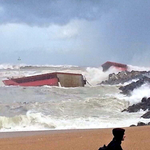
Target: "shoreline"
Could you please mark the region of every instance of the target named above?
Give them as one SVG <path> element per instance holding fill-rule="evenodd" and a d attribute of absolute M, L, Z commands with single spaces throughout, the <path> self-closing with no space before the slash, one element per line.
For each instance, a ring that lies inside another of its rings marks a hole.
<path fill-rule="evenodd" d="M 107 145 L 112 139 L 113 138 L 112 133 L 112 128 L 101 128 L 99 129 L 80 129 L 60 130 L 32 131 L 28 131 L 6 132 L 0 132 L 0 149 L 3 150 L 26 150 L 24 149 L 33 150 L 41 150 L 39 149 L 48 150 L 99 150 L 97 149 L 105 144 Z M 125 127 L 125 134 L 126 136 L 125 141 L 122 142 L 122 146 L 123 150 L 149 150 L 150 144 L 150 126 L 139 126 L 137 127 Z"/>

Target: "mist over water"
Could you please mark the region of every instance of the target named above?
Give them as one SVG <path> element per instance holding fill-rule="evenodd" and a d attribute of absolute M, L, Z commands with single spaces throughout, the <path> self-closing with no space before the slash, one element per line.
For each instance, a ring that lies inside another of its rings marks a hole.
<path fill-rule="evenodd" d="M 150 96 L 149 92 L 150 86 L 146 84 L 139 88 L 133 91 L 130 97 L 122 95 L 118 89 L 120 85 L 109 86 L 103 85 L 96 85 L 100 82 L 107 79 L 110 73 L 116 71 L 113 67 L 107 72 L 103 72 L 101 67 L 95 68 L 89 67 L 67 66 L 28 66 L 22 65 L 20 71 L 18 66 L 11 66 L 1 65 L 0 74 L 0 96 L 0 131 L 15 131 L 38 130 L 45 130 L 68 129 L 76 129 L 99 128 L 120 127 L 124 127 L 129 126 L 132 124 L 137 124 L 138 121 L 149 122 L 149 119 L 142 119 L 140 116 L 145 113 L 142 111 L 136 113 L 120 112 L 125 109 L 130 105 L 140 102 L 141 98 L 145 96 Z M 64 72 L 81 73 L 87 79 L 89 83 L 84 87 L 69 88 L 44 86 L 38 87 L 5 86 L 2 82 L 2 80 L 13 76 L 25 76 L 46 73 L 55 71 L 60 72 L 60 71 Z"/>
<path fill-rule="evenodd" d="M 5 62 L 10 63 L 17 63 L 17 58 L 20 57 L 24 63 L 31 64 L 51 64 L 60 65 L 71 64 L 83 66 L 97 66 L 108 60 L 135 65 L 142 66 L 149 66 L 150 44 L 149 45 L 150 31 L 150 22 L 149 15 L 150 1 L 136 0 L 136 3 L 131 0 L 126 1 L 114 0 L 113 1 L 107 0 L 84 0 L 80 1 L 74 0 L 64 0 L 58 1 L 48 0 L 40 1 L 42 0 L 35 1 L 27 0 L 23 2 L 12 0 L 11 1 L 1 0 L 0 3 L 0 41 L 1 49 L 0 62 L 3 63 Z"/>
<path fill-rule="evenodd" d="M 130 105 L 138 103 L 144 96 L 149 97 L 150 85 L 146 84 L 133 91 L 130 96 L 125 96 L 120 93 L 119 88 L 121 85 L 108 86 L 104 85 L 97 84 L 107 79 L 109 74 L 118 72 L 115 68 L 111 68 L 104 73 L 99 65 L 108 60 L 129 64 L 129 70 L 147 71 L 150 70 L 149 64 L 150 48 L 149 42 L 150 36 L 150 21 L 149 17 L 150 11 L 150 1 L 136 0 L 136 3 L 132 0 L 125 1 L 115 0 L 111 1 L 105 0 L 84 0 L 80 1 L 74 0 L 63 0 L 59 1 L 45 0 L 41 1 L 29 0 L 22 1 L 10 0 L 0 0 L 0 43 L 1 49 L 0 62 L 5 64 L 0 64 L 0 131 L 44 130 L 91 128 L 101 128 L 127 126 L 133 124 L 137 124 L 138 121 L 149 122 L 149 120 L 140 117 L 144 112 L 142 111 L 135 113 L 120 112 Z M 40 87 L 31 87 L 5 86 L 2 81 L 8 78 L 35 75 L 52 72 L 60 72 L 81 73 L 88 82 L 85 87 L 69 88 L 44 86 Z M 20 64 L 21 62 L 33 65 Z M 41 65 L 43 64 L 55 64 L 53 65 Z M 20 58 L 20 62 L 15 58 Z M 66 65 L 64 64 L 75 64 L 73 65 Z"/>

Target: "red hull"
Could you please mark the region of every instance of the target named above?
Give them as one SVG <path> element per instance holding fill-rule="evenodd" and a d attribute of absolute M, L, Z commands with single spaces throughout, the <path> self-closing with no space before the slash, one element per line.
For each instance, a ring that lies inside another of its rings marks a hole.
<path fill-rule="evenodd" d="M 6 85 L 13 85 L 18 86 L 16 85 L 23 86 L 41 86 L 45 85 L 54 86 L 58 86 L 59 84 L 65 87 L 71 87 L 84 86 L 85 82 L 83 79 L 83 76 L 81 74 L 65 73 L 58 72 L 54 72 L 54 73 L 43 74 L 39 75 L 25 77 L 17 78 L 12 78 L 7 80 L 3 80 L 3 83 Z"/>
<path fill-rule="evenodd" d="M 107 61 L 106 63 L 102 64 L 103 71 L 107 71 L 111 66 L 112 68 L 112 66 L 121 71 L 126 71 L 128 68 L 129 67 L 125 64 L 118 63 L 114 62 Z"/>
<path fill-rule="evenodd" d="M 54 86 L 58 86 L 58 79 L 56 78 L 52 79 L 51 79 L 36 81 L 30 82 L 20 83 L 14 82 L 12 79 L 8 80 L 3 80 L 3 83 L 6 85 L 12 85 L 27 86 L 40 86 L 47 85 Z"/>

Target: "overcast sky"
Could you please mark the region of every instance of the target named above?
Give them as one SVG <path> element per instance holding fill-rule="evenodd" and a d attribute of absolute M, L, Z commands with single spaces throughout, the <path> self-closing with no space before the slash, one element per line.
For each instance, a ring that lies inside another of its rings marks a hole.
<path fill-rule="evenodd" d="M 0 0 L 0 63 L 17 63 L 17 59 L 20 57 L 22 63 L 31 64 L 67 65 L 90 66 L 99 66 L 106 61 L 112 61 L 129 64 L 136 65 L 150 66 L 150 0 Z"/>

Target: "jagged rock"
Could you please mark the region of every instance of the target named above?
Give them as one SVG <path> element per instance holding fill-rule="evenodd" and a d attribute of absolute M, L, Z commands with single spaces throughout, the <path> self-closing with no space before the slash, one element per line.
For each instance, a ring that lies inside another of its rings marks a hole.
<path fill-rule="evenodd" d="M 150 118 L 150 111 L 148 111 L 148 112 L 141 116 L 141 117 L 146 118 Z"/>
<path fill-rule="evenodd" d="M 123 72 L 119 72 L 118 74 L 113 73 L 108 76 L 108 80 L 103 81 L 99 84 L 107 84 L 112 85 L 122 83 L 124 83 L 134 79 L 138 79 L 143 77 L 144 76 L 149 76 L 150 74 L 150 72 L 144 71 L 130 71 L 132 72 L 126 71 L 121 71 Z"/>
<path fill-rule="evenodd" d="M 128 108 L 123 110 L 123 111 L 134 112 L 138 112 L 139 111 L 141 107 L 140 104 L 136 105 L 137 104 L 133 104 L 133 105 L 128 107 Z"/>
<path fill-rule="evenodd" d="M 119 74 L 111 73 L 113 74 L 109 74 L 108 80 L 103 81 L 99 84 L 110 84 L 108 85 L 120 84 L 120 83 L 122 84 L 126 82 L 131 81 L 134 79 L 138 80 L 136 82 L 132 82 L 132 83 L 125 86 L 122 86 L 118 89 L 120 89 L 122 94 L 129 95 L 130 95 L 130 94 L 134 89 L 139 87 L 146 83 L 146 82 L 149 83 L 150 83 L 150 71 L 130 71 L 132 72 L 126 71 L 122 71 L 122 72 L 117 73 Z"/>
<path fill-rule="evenodd" d="M 137 125 L 130 125 L 130 127 L 135 127 Z"/>
<path fill-rule="evenodd" d="M 122 112 L 124 111 L 133 112 L 137 112 L 141 110 L 139 109 L 145 110 L 143 111 L 147 110 L 149 111 L 140 117 L 146 118 L 150 118 L 150 96 L 149 98 L 143 97 L 145 98 L 142 98 L 141 102 L 136 104 L 132 104 L 134 105 L 128 107 L 128 108 L 123 110 Z"/>
<path fill-rule="evenodd" d="M 132 83 L 125 86 L 121 86 L 119 89 L 123 92 L 120 93 L 127 95 L 131 95 L 129 94 L 135 89 L 141 86 L 146 83 L 150 83 L 150 78 L 149 78 L 145 76 L 141 77 L 138 81 L 134 82 L 132 82 Z"/>
<path fill-rule="evenodd" d="M 150 125 L 150 122 L 146 124 L 147 123 L 142 122 L 138 122 L 137 125 L 132 124 L 131 126 L 130 124 L 130 127 L 141 126 Z"/>
<path fill-rule="evenodd" d="M 139 122 L 138 121 L 137 125 L 133 124 L 129 126 L 132 127 L 141 126 L 145 126 L 150 125 L 150 121 L 149 123 Z"/>
<path fill-rule="evenodd" d="M 146 125 L 150 125 L 150 121 L 149 123 Z"/>
<path fill-rule="evenodd" d="M 141 102 L 136 104 L 132 104 L 134 105 L 128 107 L 127 109 L 123 110 L 124 111 L 132 112 L 136 112 L 140 110 L 140 109 L 144 110 L 144 111 L 148 109 L 149 111 L 150 109 L 150 96 L 149 98 L 143 97 L 145 98 L 142 98 Z"/>
<path fill-rule="evenodd" d="M 144 96 L 141 101 L 141 102 L 145 103 L 147 100 L 146 96 L 145 98 Z"/>
<path fill-rule="evenodd" d="M 146 124 L 142 122 L 138 122 L 137 126 L 145 126 Z"/>

